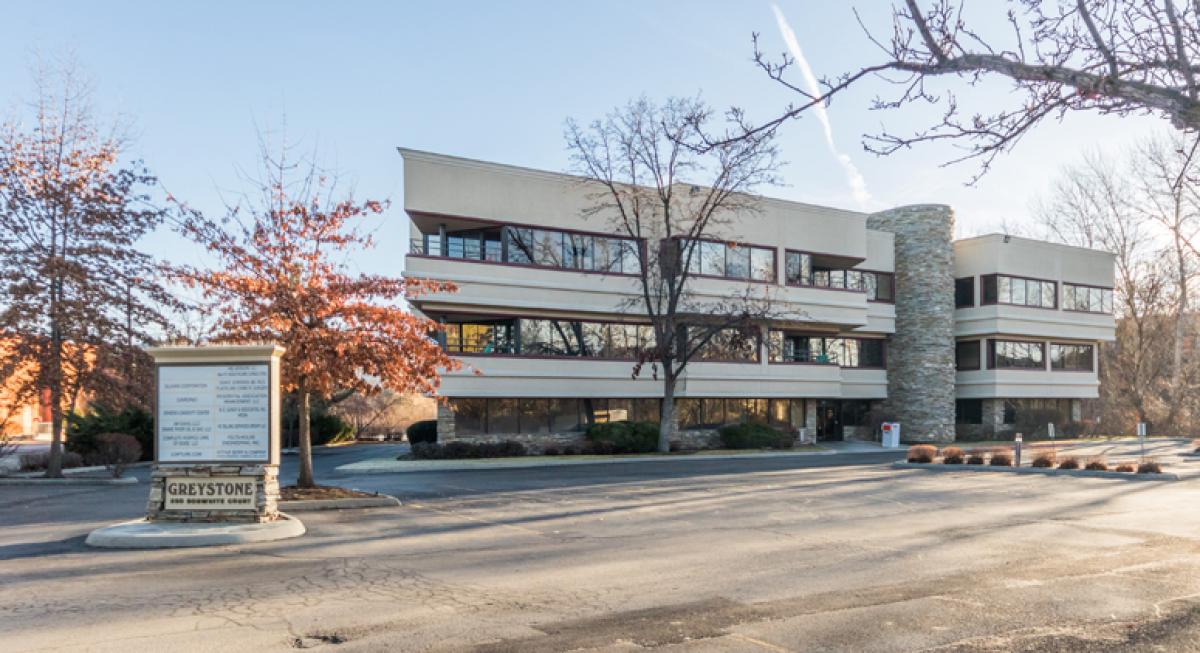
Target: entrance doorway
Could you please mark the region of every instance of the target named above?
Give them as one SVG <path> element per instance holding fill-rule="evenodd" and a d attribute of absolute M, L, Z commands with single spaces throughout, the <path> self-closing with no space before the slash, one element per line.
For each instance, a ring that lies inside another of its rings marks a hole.
<path fill-rule="evenodd" d="M 840 441 L 844 439 L 843 434 L 841 408 L 841 402 L 837 400 L 818 400 L 817 405 L 816 435 L 818 441 Z"/>

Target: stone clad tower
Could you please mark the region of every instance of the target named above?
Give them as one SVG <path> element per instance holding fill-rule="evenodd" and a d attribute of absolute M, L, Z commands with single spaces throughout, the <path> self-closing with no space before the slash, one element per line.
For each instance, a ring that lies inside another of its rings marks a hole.
<path fill-rule="evenodd" d="M 895 333 L 887 352 L 888 398 L 883 406 L 901 423 L 902 438 L 907 441 L 952 442 L 955 437 L 955 379 L 953 214 L 950 207 L 943 205 L 913 205 L 891 209 L 868 216 L 868 228 L 893 233 L 895 242 Z"/>

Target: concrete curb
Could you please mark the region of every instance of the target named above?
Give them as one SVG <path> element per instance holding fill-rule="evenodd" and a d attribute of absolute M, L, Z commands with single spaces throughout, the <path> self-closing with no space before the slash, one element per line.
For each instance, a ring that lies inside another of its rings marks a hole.
<path fill-rule="evenodd" d="M 529 456 L 525 458 L 459 460 L 402 461 L 391 459 L 379 459 L 365 460 L 336 467 L 333 473 L 343 475 L 354 475 L 502 469 L 520 469 L 548 467 L 638 463 L 704 461 L 837 455 L 837 451 L 828 450 L 811 452 L 779 452 L 718 455 L 640 456 L 601 458 L 594 460 L 573 459 L 565 460 L 547 456 Z"/>
<path fill-rule="evenodd" d="M 979 472 L 993 472 L 1021 474 L 1034 474 L 1048 476 L 1066 476 L 1104 478 L 1113 478 L 1134 481 L 1176 481 L 1181 480 L 1176 473 L 1142 474 L 1124 472 L 1089 470 L 1068 470 L 1053 468 L 1015 467 L 1009 467 L 985 465 L 948 465 L 940 463 L 911 463 L 903 461 L 892 462 L 892 468 L 905 469 L 920 469 L 933 472 L 958 472 L 962 471 Z"/>
<path fill-rule="evenodd" d="M 118 478 L 55 478 L 33 477 L 0 477 L 0 486 L 43 486 L 47 485 L 58 486 L 90 486 L 113 485 L 133 485 L 138 483 L 138 478 L 130 476 Z"/>
<path fill-rule="evenodd" d="M 233 545 L 281 540 L 301 536 L 306 532 L 304 525 L 297 519 L 281 513 L 280 518 L 273 522 L 259 523 L 202 523 L 152 522 L 142 519 L 120 523 L 94 530 L 86 537 L 85 544 L 99 548 L 136 549 L 151 549 Z"/>
<path fill-rule="evenodd" d="M 96 466 L 65 468 L 61 472 L 66 476 L 106 471 L 108 467 L 103 465 Z M 26 478 L 38 478 L 43 472 L 20 472 L 12 475 L 13 477 Z M 145 461 L 124 466 L 126 470 L 150 467 L 153 463 L 149 461 Z"/>
<path fill-rule="evenodd" d="M 374 497 L 351 498 L 335 499 L 278 501 L 279 510 L 285 510 L 289 512 L 369 508 L 386 507 L 397 507 L 402 505 L 400 500 L 390 495 L 381 495 Z"/>

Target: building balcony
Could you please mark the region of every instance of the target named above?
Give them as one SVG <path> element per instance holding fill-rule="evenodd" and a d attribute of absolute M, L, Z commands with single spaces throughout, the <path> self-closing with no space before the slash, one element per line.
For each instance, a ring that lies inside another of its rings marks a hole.
<path fill-rule="evenodd" d="M 406 276 L 454 282 L 459 288 L 456 293 L 436 293 L 415 298 L 412 303 L 426 313 L 453 311 L 628 316 L 632 307 L 638 306 L 641 292 L 639 278 L 630 273 L 572 269 L 503 260 L 498 250 L 490 251 L 477 243 L 468 249 L 448 251 L 443 255 L 436 239 L 414 239 L 405 264 Z M 723 279 L 695 276 L 691 280 L 697 301 L 715 301 L 740 293 L 748 287 L 755 296 L 769 298 L 779 322 L 800 325 L 825 325 L 837 329 L 873 327 L 884 333 L 894 331 L 894 307 L 888 303 L 868 302 L 866 293 L 851 289 L 810 286 L 785 286 L 778 283 Z"/>
<path fill-rule="evenodd" d="M 561 358 L 543 358 L 508 356 L 466 356 L 456 357 L 463 362 L 463 369 L 443 374 L 440 395 L 452 397 L 662 397 L 662 380 L 654 378 L 650 365 L 645 365 L 634 378 L 634 361 Z M 807 397 L 840 398 L 884 398 L 886 394 L 886 372 L 881 369 L 852 369 L 830 364 L 781 364 L 718 362 L 692 362 L 688 367 L 676 390 L 679 397 L 727 397 L 784 398 Z"/>
<path fill-rule="evenodd" d="M 955 337 L 963 337 L 1007 334 L 1046 338 L 1090 341 L 1115 341 L 1115 320 L 1112 314 L 1095 313 L 1003 304 L 993 304 L 974 307 L 955 309 Z"/>
<path fill-rule="evenodd" d="M 960 371 L 956 373 L 956 397 L 960 399 L 1022 398 L 1094 398 L 1099 396 L 1099 380 L 1096 372 L 1050 371 L 1039 369 L 1010 369 L 1006 370 L 986 370 Z"/>

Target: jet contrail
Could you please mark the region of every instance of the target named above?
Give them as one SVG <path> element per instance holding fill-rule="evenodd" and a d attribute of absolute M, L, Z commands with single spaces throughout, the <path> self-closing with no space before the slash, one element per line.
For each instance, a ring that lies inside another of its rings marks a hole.
<path fill-rule="evenodd" d="M 824 102 L 814 104 L 813 110 L 822 125 L 827 145 L 831 153 L 844 170 L 854 197 L 860 206 L 865 208 L 872 200 L 864 178 L 853 163 L 849 156 L 839 151 L 835 144 L 830 120 Z M 771 4 L 781 34 L 790 53 L 798 65 L 810 94 L 817 97 L 821 95 L 818 82 L 801 49 L 795 34 L 777 5 Z"/>

